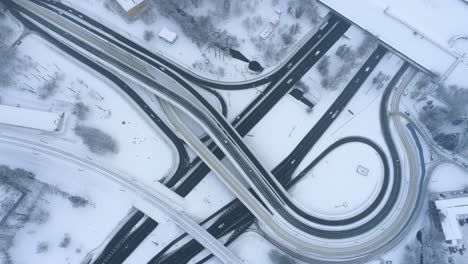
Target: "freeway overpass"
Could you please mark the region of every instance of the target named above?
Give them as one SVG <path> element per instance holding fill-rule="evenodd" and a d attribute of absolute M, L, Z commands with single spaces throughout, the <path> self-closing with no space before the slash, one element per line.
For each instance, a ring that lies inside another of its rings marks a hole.
<path fill-rule="evenodd" d="M 182 108 L 203 124 L 217 144 L 228 154 L 232 162 L 236 164 L 238 170 L 253 183 L 254 180 L 258 185 L 252 185 L 258 194 L 262 188 L 261 198 L 271 211 L 275 212 L 270 203 L 274 201 L 283 203 L 266 183 L 276 183 L 269 173 L 265 171 L 232 128 L 224 121 L 220 115 L 205 102 L 191 87 L 184 85 L 183 79 L 179 77 L 175 78 L 190 94 L 180 92 L 186 96 L 193 99 L 194 103 L 184 99 L 154 82 L 149 76 L 146 68 L 141 64 L 112 46 L 101 43 L 105 48 L 105 54 L 89 46 L 89 42 L 95 45 L 99 45 L 99 40 L 87 35 L 87 44 L 66 31 L 65 38 L 79 44 L 87 52 L 112 65 L 119 68 L 147 85 L 157 89 L 155 93 L 166 100 Z M 282 225 L 275 219 L 271 219 L 271 215 L 266 208 L 258 203 L 255 198 L 242 189 L 235 177 L 227 172 L 219 175 L 226 181 L 230 183 L 230 187 L 234 189 L 243 202 L 248 205 L 258 218 L 269 226 L 278 236 L 292 244 L 289 250 L 293 250 L 299 253 L 313 252 L 330 256 L 345 258 L 344 252 L 321 247 L 313 244 L 309 241 L 302 241 L 303 237 L 298 238 L 290 235 L 286 226 Z M 48 28 L 56 31 L 61 30 L 37 15 L 37 12 L 51 20 L 56 17 L 50 14 L 45 15 L 41 9 L 35 9 L 35 13 L 22 10 L 28 17 L 41 22 L 42 24 L 47 23 Z M 213 167 L 218 166 L 216 157 L 210 156 L 207 152 L 204 159 Z M 72 27 L 76 35 L 84 36 L 84 32 L 77 28 Z M 205 107 L 210 115 L 205 115 L 199 111 Z M 302 256 L 311 260 L 317 256 Z M 28 6 L 27 1 L 18 1 Z M 198 142 L 190 142 L 194 145 Z M 200 152 L 206 150 L 200 148 Z"/>

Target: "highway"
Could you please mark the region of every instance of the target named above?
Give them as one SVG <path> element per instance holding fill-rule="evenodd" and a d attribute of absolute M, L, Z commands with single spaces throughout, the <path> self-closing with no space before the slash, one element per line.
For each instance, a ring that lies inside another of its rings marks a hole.
<path fill-rule="evenodd" d="M 104 248 L 99 254 L 99 256 L 94 258 L 94 260 L 90 259 L 85 263 L 105 263 L 110 257 L 112 253 L 119 249 L 123 242 L 128 236 L 128 235 L 138 222 L 143 219 L 144 215 L 145 214 L 137 210 L 131 213 L 134 213 L 127 219 L 125 219 L 125 222 L 113 236 L 109 241 Z"/>
<path fill-rule="evenodd" d="M 391 228 L 384 232 L 384 236 L 379 236 L 374 239 L 356 247 L 362 250 L 367 246 L 368 251 L 371 247 L 374 252 L 367 255 L 363 255 L 356 260 L 342 261 L 337 261 L 340 263 L 361 263 L 371 259 L 379 253 L 381 253 L 396 245 L 397 241 L 401 240 L 407 233 L 400 230 L 404 227 L 410 227 L 411 223 L 404 225 L 402 220 L 409 216 L 414 218 L 417 214 L 412 212 L 412 200 L 407 200 L 405 204 L 405 210 L 398 214 L 400 220 L 390 226 Z M 382 130 L 384 130 L 388 132 L 386 139 L 390 143 L 389 146 L 393 146 L 393 155 L 396 155 L 393 160 L 394 171 L 398 170 L 399 162 L 398 153 L 393 143 L 390 133 L 390 125 L 387 113 L 387 102 L 393 89 L 402 78 L 408 69 L 408 65 L 406 62 L 393 78 L 386 89 L 382 100 L 380 112 Z M 303 260 L 310 261 L 310 260 L 297 255 L 295 253 L 274 240 L 272 242 L 287 252 Z M 374 218 L 371 224 L 374 228 L 378 226 L 380 222 L 385 221 L 382 219 Z M 408 81 L 413 77 L 410 70 L 409 77 L 405 76 L 404 81 L 400 86 L 407 85 Z M 393 199 L 398 199 L 399 187 L 392 194 Z M 418 193 L 418 185 L 415 181 L 411 186 L 417 190 L 413 193 Z M 416 168 L 416 172 L 411 173 L 412 179 L 418 178 Z M 408 149 L 411 157 L 418 156 Z M 396 186 L 401 184 L 398 180 L 393 182 Z M 325 263 L 336 263 L 330 259 L 329 261 L 322 261 Z M 394 242 L 386 244 L 387 240 Z M 402 137 L 406 135 L 398 134 Z M 395 229 L 399 232 L 394 233 Z M 223 232 L 229 231 L 228 229 Z M 319 262 L 313 262 L 316 263 L 323 263 Z M 416 164 L 420 164 L 417 161 Z M 369 229 L 369 223 L 367 227 Z M 233 228 L 237 228 L 235 225 Z"/>
<path fill-rule="evenodd" d="M 218 241 L 212 237 L 209 233 L 187 215 L 183 211 L 179 202 L 174 200 L 163 188 L 166 188 L 161 185 L 161 189 L 151 188 L 140 184 L 127 175 L 121 175 L 94 162 L 88 159 L 80 157 L 70 153 L 43 143 L 39 143 L 0 134 L 0 144 L 10 145 L 20 149 L 24 149 L 25 151 L 42 155 L 68 163 L 75 165 L 83 169 L 88 170 L 104 177 L 119 185 L 124 189 L 133 194 L 141 199 L 141 204 L 147 204 L 152 206 L 155 210 L 159 210 L 164 213 L 181 228 L 203 245 L 222 261 L 226 263 L 242 263 L 228 250 Z M 151 211 L 148 211 L 148 215 L 152 215 Z"/>
<path fill-rule="evenodd" d="M 146 56 L 145 60 L 149 59 L 158 65 L 153 65 L 163 71 L 173 71 L 187 80 L 204 87 L 208 87 L 225 90 L 234 90 L 254 88 L 268 83 L 285 75 L 289 68 L 300 60 L 310 48 L 310 43 L 315 42 L 322 37 L 319 34 L 323 25 L 321 25 L 317 32 L 312 31 L 307 34 L 303 40 L 299 42 L 296 48 L 272 71 L 268 73 L 246 81 L 232 82 L 225 82 L 216 80 L 208 79 L 202 76 L 196 74 L 189 70 L 184 66 L 179 64 L 163 55 L 157 54 L 148 50 L 140 45 L 130 40 L 117 32 L 86 15 L 71 7 L 57 1 L 51 0 L 31 0 L 45 7 L 55 7 L 57 11 L 60 10 L 63 15 L 75 23 L 114 44 L 125 49 L 129 52 L 140 58 L 140 54 Z M 336 16 L 330 14 L 324 19 L 332 18 L 336 20 Z M 126 48 L 130 48 L 134 51 L 132 51 Z M 73 18 L 69 14 L 74 16 Z"/>
<path fill-rule="evenodd" d="M 278 70 L 275 74 L 281 77 L 265 77 L 265 80 L 273 80 L 270 84 L 236 119 L 233 123 L 234 126 L 241 125 L 238 129 L 243 136 L 286 94 L 290 91 L 292 87 L 326 52 L 343 34 L 350 27 L 349 23 L 340 21 L 334 16 L 330 16 L 317 30 Z M 110 29 L 73 9 L 53 1 L 35 0 L 35 2 L 46 8 L 53 11 L 99 37 L 116 46 L 169 75 L 172 78 L 183 84 L 184 88 L 189 88 L 190 85 L 186 83 L 174 73 L 164 68 L 167 63 L 164 59 L 157 56 L 125 38 Z M 184 197 L 209 171 L 206 166 L 193 169 L 194 173 L 189 177 L 184 185 L 175 190 Z M 173 177 L 166 182 L 167 186 L 172 187 L 179 181 L 181 177 Z M 107 34 L 104 34 L 79 20 L 83 20 L 90 23 Z M 56 10 L 44 2 L 50 3 L 53 6 L 57 6 L 61 10 Z M 238 124 L 248 114 L 246 122 Z M 199 158 L 191 166 L 199 165 Z M 216 155 L 222 155 L 218 149 Z M 70 17 L 69 14 L 75 15 L 75 18 Z M 135 50 L 142 52 L 143 55 Z"/>
<path fill-rule="evenodd" d="M 229 263 L 239 263 L 236 257 L 233 256 L 229 251 L 224 248 L 224 246 L 214 239 L 202 229 L 197 224 L 192 222 L 185 214 L 177 215 L 175 209 L 168 210 L 168 208 L 175 207 L 174 205 L 170 205 L 164 204 L 167 208 L 163 211 L 168 213 L 175 221 L 177 223 L 188 232 L 193 234 L 204 246 L 212 250 L 212 251 L 216 256 L 226 260 Z M 26 20 L 14 10 L 10 11 L 22 22 L 26 25 L 33 28 L 38 31 L 41 32 L 43 36 L 47 36 L 47 33 L 43 31 Z M 68 48 L 67 53 L 74 55 L 80 54 L 76 52 L 73 54 L 72 49 Z M 67 49 L 67 46 L 62 44 L 59 48 Z M 203 232 L 200 231 L 203 230 Z"/>
<path fill-rule="evenodd" d="M 253 224 L 255 219 L 253 215 L 236 199 L 201 223 L 203 224 L 215 217 L 219 218 L 207 228 L 208 232 L 218 239 L 230 233 L 242 233 Z M 354 142 L 359 142 L 367 145 L 374 149 L 378 154 L 384 167 L 384 178 L 389 178 L 390 176 L 388 161 L 385 152 L 375 143 L 367 138 L 357 137 L 347 137 L 337 141 L 324 151 L 315 159 L 297 176 L 292 180 L 284 184 L 286 189 L 289 189 L 296 184 L 316 165 L 325 157 L 335 149 L 346 144 Z M 187 243 L 171 252 L 169 256 L 162 256 L 178 243 L 185 236 L 181 236 L 168 245 L 153 258 L 148 264 L 165 263 L 187 263 L 204 249 L 195 240 L 191 240 Z M 173 262 L 163 262 L 161 261 L 174 260 L 178 256 L 184 256 Z M 234 235 L 230 235 L 229 242 L 236 238 Z M 225 243 L 226 247 L 229 244 Z"/>
<path fill-rule="evenodd" d="M 222 237 L 231 233 L 235 236 L 236 234 L 236 230 L 230 231 L 228 232 L 219 228 L 220 225 L 244 225 L 249 226 L 254 223 L 255 218 L 250 214 L 245 214 L 244 210 L 241 206 L 233 208 L 230 212 L 230 217 L 224 217 L 222 216 L 219 218 L 211 225 L 206 230 L 216 238 Z M 166 255 L 151 259 L 147 264 L 169 264 L 176 263 L 178 264 L 187 263 L 195 256 L 204 249 L 199 243 L 194 240 L 190 240 L 190 241 L 179 248 L 177 250 Z M 232 240 L 232 236 L 229 238 Z"/>
<path fill-rule="evenodd" d="M 178 154 L 178 160 L 175 156 L 177 164 L 178 164 L 173 177 L 182 177 L 188 169 L 190 161 L 187 152 L 183 143 L 155 112 L 152 109 L 127 83 L 110 71 L 91 60 L 85 57 L 52 38 L 43 35 L 48 41 L 60 47 L 68 53 L 90 68 L 98 72 L 110 81 L 128 96 L 131 102 L 134 102 L 139 111 L 145 114 L 148 120 L 149 120 L 159 128 L 174 145 Z M 110 251 L 116 250 L 112 245 L 116 240 L 120 243 L 122 242 L 121 246 L 126 246 L 121 236 L 117 236 L 111 243 L 111 249 L 107 249 L 101 253 L 98 259 L 92 263 L 100 263 L 105 259 L 109 259 L 113 260 L 115 258 L 110 258 Z M 141 241 L 146 237 L 141 233 L 138 239 L 132 237 L 133 241 L 132 246 L 135 247 L 136 243 Z M 149 227 L 155 225 L 155 221 L 149 218 L 145 221 L 144 226 Z M 127 255 L 120 254 L 118 258 L 126 258 L 131 252 L 127 250 Z M 22 22 L 27 24 L 26 20 Z M 129 225 L 123 226 L 129 228 Z"/>
<path fill-rule="evenodd" d="M 198 94 L 190 87 L 186 87 L 207 109 L 203 111 L 193 105 L 188 101 L 172 91 L 166 89 L 155 82 L 149 77 L 143 74 L 145 68 L 138 65 L 133 65 L 130 68 L 127 63 L 132 63 L 136 61 L 120 53 L 111 46 L 97 50 L 90 47 L 88 43 L 92 43 L 96 44 L 97 39 L 83 35 L 84 32 L 75 27 L 71 31 L 87 40 L 88 44 L 73 37 L 69 33 L 61 35 L 78 43 L 80 48 L 86 49 L 94 55 L 111 63 L 127 73 L 130 73 L 149 86 L 155 89 L 155 93 L 159 96 L 178 106 L 190 116 L 199 121 L 202 126 L 208 131 L 212 139 L 224 149 L 225 153 L 229 153 L 230 158 L 243 175 L 244 179 L 249 179 L 258 180 L 259 184 L 265 179 L 264 176 L 270 178 L 270 175 L 259 165 L 257 160 L 253 158 L 252 154 L 243 143 L 240 138 L 220 115 Z M 273 223 L 270 213 L 251 193 L 245 190 L 242 183 L 235 177 L 231 177 L 227 174 L 221 174 L 223 180 L 229 181 L 229 185 L 236 190 L 236 194 L 243 199 L 245 204 L 249 203 L 257 208 L 252 211 L 262 212 L 263 216 L 259 219 L 266 220 L 266 223 Z M 59 31 L 57 27 L 45 21 L 43 18 L 52 19 L 61 19 L 54 14 L 50 14 L 28 1 L 17 1 L 35 11 L 31 12 L 20 7 L 14 7 L 19 9 L 36 20 L 46 25 L 49 30 Z M 298 246 L 304 249 L 304 243 L 288 231 L 281 227 L 281 235 Z M 214 115 L 217 125 L 212 124 L 212 117 L 208 117 L 205 113 L 210 113 Z M 101 50 L 113 53 L 113 58 L 101 52 Z M 265 195 L 270 195 L 269 190 L 264 190 Z M 260 187 L 270 188 L 261 184 Z M 219 131 L 220 128 L 228 131 Z M 40 18 L 36 15 L 42 13 Z M 302 252 L 308 252 L 306 249 Z M 118 60 L 115 58 L 123 58 Z"/>
<path fill-rule="evenodd" d="M 290 181 L 290 177 L 302 160 L 314 145 L 338 116 L 355 94 L 359 88 L 386 53 L 386 48 L 379 46 L 363 65 L 326 113 L 301 141 L 289 156 L 282 161 L 272 172 L 277 178 L 279 182 L 284 184 Z M 366 210 L 361 214 L 350 219 L 345 219 L 338 221 L 325 220 L 312 216 L 305 212 L 289 199 L 289 195 L 284 195 L 281 190 L 275 189 L 287 206 L 306 220 L 324 225 L 333 226 L 347 225 L 361 220 L 372 213 L 379 205 L 387 192 L 387 188 L 390 178 L 384 176 L 384 183 L 375 202 Z M 296 222 L 295 226 L 306 232 L 315 236 L 330 238 L 335 238 L 339 237 L 343 238 L 347 237 L 345 233 L 340 231 L 336 232 L 319 230 L 315 228 L 311 228 Z M 355 231 L 349 232 L 349 236 L 355 236 L 359 232 L 363 233 L 370 229 L 356 229 Z M 388 176 L 388 167 L 386 167 L 386 175 Z M 247 131 L 239 131 L 241 135 Z M 293 222 L 293 218 L 288 221 Z M 287 217 L 286 212 L 283 216 Z"/>
<path fill-rule="evenodd" d="M 161 86 L 143 74 L 145 68 L 134 64 L 130 67 L 121 62 L 127 63 L 132 60 L 124 56 L 120 62 L 97 50 L 92 48 L 87 44 L 64 32 L 33 13 L 23 10 L 23 12 L 44 24 L 49 28 L 57 32 L 78 44 L 82 48 L 86 49 L 92 53 L 108 61 L 137 78 L 153 88 L 157 87 L 159 91 L 158 95 L 176 104 L 190 116 L 191 114 L 197 120 L 210 132 L 212 137 L 228 156 L 242 175 L 243 179 L 248 181 L 255 191 L 258 197 L 262 197 L 263 203 L 259 202 L 252 194 L 244 189 L 243 185 L 239 179 L 229 179 L 230 185 L 235 187 L 239 196 L 243 196 L 244 201 L 249 200 L 258 208 L 266 204 L 269 208 L 263 208 L 264 213 L 275 211 L 279 211 L 281 216 L 298 228 L 309 233 L 314 231 L 294 216 L 284 207 L 284 203 L 279 196 L 277 192 L 286 192 L 264 167 L 259 162 L 243 142 L 241 138 L 217 111 L 213 109 L 193 88 L 183 85 L 195 98 L 201 102 L 202 109 L 206 106 L 206 110 L 202 111 L 177 94 Z M 108 45 L 104 48 L 100 48 L 108 53 L 112 51 L 115 57 L 122 57 L 116 48 Z M 90 35 L 83 35 L 83 30 L 75 27 L 75 34 L 82 35 L 82 39 L 90 38 Z M 284 231 L 283 234 L 292 238 L 294 236 Z M 212 113 L 212 117 L 207 117 L 206 112 Z M 134 70 L 139 68 L 143 69 L 142 72 Z M 211 118 L 213 117 L 217 125 L 214 124 Z M 225 181 L 227 176 L 221 174 Z M 283 197 L 289 197 L 285 194 L 282 194 Z M 38 12 L 37 6 L 33 5 Z M 369 66 L 373 67 L 372 61 Z M 25 3 L 32 3 L 25 0 Z M 319 55 L 316 51 L 315 56 Z M 300 245 L 304 243 L 296 243 Z"/>
<path fill-rule="evenodd" d="M 310 50 L 302 60 L 298 64 L 291 68 L 283 78 L 276 80 L 269 84 L 262 93 L 241 112 L 232 123 L 239 135 L 245 137 L 261 119 L 263 119 L 266 115 L 293 87 L 301 78 L 333 45 L 344 33 L 349 28 L 349 24 L 341 22 L 333 17 L 331 17 L 324 26 L 322 26 L 310 43 Z M 186 179 L 178 185 L 175 191 L 182 196 L 186 196 L 210 171 L 206 164 L 202 163 L 200 159 L 196 159 L 191 165 L 192 169 Z M 224 157 L 223 153 L 214 143 L 209 146 L 215 154 L 220 159 Z"/>
<path fill-rule="evenodd" d="M 148 217 L 142 220 L 144 214 L 138 211 L 134 216 L 130 218 L 110 241 L 96 259 L 88 263 L 97 264 L 104 264 L 123 263 L 130 255 L 141 243 L 158 225 L 158 223 L 152 219 Z M 139 226 L 132 230 L 141 219 L 142 222 Z"/>
<path fill-rule="evenodd" d="M 155 93 L 163 99 L 180 108 L 199 122 L 207 131 L 210 136 L 227 155 L 236 170 L 254 189 L 257 194 L 269 208 L 265 208 L 252 194 L 246 190 L 238 177 L 225 170 L 224 166 L 219 164 L 219 160 L 195 137 L 189 132 L 185 131 L 183 125 L 177 129 L 214 171 L 223 172 L 218 174 L 227 185 L 254 214 L 260 221 L 274 231 L 275 237 L 282 241 L 280 247 L 308 261 L 345 263 L 362 259 L 376 252 L 375 247 L 383 245 L 379 239 L 386 240 L 395 234 L 382 231 L 386 236 L 381 235 L 377 238 L 360 244 L 341 248 L 332 248 L 317 244 L 300 233 L 296 233 L 277 218 L 276 210 L 284 210 L 285 204 L 273 189 L 279 185 L 276 181 L 259 163 L 244 144 L 239 136 L 219 114 L 202 98 L 190 87 L 183 86 L 196 99 L 194 103 L 155 83 L 145 72 L 145 67 L 143 67 L 133 59 L 119 52 L 115 47 L 103 44 L 96 39 L 79 29 L 61 21 L 61 27 L 67 27 L 68 32 L 62 36 L 78 44 L 80 48 L 84 49 L 101 59 L 111 64 L 153 88 Z M 60 18 L 32 5 L 27 1 L 17 0 L 17 2 L 34 11 L 32 12 L 16 7 L 23 13 L 44 25 L 50 30 L 58 32 L 60 29 L 45 20 L 54 21 Z M 222 255 L 218 248 L 214 246 L 218 244 L 201 243 L 204 245 L 208 244 L 214 252 L 227 259 L 227 255 Z M 91 48 L 90 44 L 105 47 L 98 50 Z M 86 43 L 70 34 L 71 31 L 82 39 L 86 39 Z M 398 157 L 392 161 L 400 166 Z M 329 115 L 334 116 L 337 112 L 330 112 Z M 398 227 L 403 226 L 400 221 Z M 201 240 L 206 237 L 197 237 Z M 177 122 L 173 119 L 171 123 Z M 274 212 L 273 217 L 270 212 Z"/>

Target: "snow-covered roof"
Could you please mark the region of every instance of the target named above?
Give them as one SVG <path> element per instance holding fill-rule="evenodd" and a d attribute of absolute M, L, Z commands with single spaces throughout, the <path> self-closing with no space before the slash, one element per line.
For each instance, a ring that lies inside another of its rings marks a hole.
<path fill-rule="evenodd" d="M 445 217 L 441 222 L 442 227 L 444 234 L 446 240 L 449 240 L 455 243 L 459 240 L 463 238 L 462 232 L 459 225 L 458 221 L 458 217 L 462 215 L 468 215 L 468 197 L 459 197 L 455 198 L 451 198 L 440 200 L 435 201 L 436 208 L 440 210 Z"/>
<path fill-rule="evenodd" d="M 177 33 L 174 32 L 170 30 L 166 27 L 163 27 L 159 34 L 159 37 L 171 43 L 175 43 L 174 42 L 177 38 L 178 37 Z"/>
<path fill-rule="evenodd" d="M 134 9 L 140 6 L 144 3 L 145 0 L 116 0 L 123 9 L 127 12 L 132 12 L 133 10 Z"/>
<path fill-rule="evenodd" d="M 3 124 L 35 129 L 46 131 L 50 131 L 50 132 L 59 130 L 62 120 L 64 113 L 62 112 L 58 113 L 42 111 L 35 110 L 17 107 L 13 107 L 4 105 L 0 105 L 0 124 Z"/>
<path fill-rule="evenodd" d="M 346 1 L 334 0 L 321 0 L 321 2 L 330 7 L 376 36 L 427 69 L 442 74 L 448 72 L 457 59 L 454 51 L 449 47 L 448 42 L 452 36 L 465 33 L 468 20 L 468 5 L 460 1 L 455 0 L 445 1 L 435 1 L 415 0 L 411 1 L 399 0 L 383 0 L 379 1 L 365 0 Z"/>

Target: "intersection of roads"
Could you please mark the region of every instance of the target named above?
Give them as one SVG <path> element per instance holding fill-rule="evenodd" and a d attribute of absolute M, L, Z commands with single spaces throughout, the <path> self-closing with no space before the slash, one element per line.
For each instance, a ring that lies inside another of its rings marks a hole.
<path fill-rule="evenodd" d="M 160 187 L 167 190 L 155 194 L 115 173 L 104 172 L 168 214 L 190 237 L 183 235 L 154 256 L 148 263 L 186 263 L 203 250 L 207 249 L 225 263 L 242 263 L 226 246 L 236 239 L 241 233 L 258 221 L 267 240 L 290 255 L 310 263 L 361 263 L 374 259 L 400 242 L 414 223 L 424 199 L 424 168 L 411 134 L 397 114 L 401 95 L 417 71 L 409 62 L 403 63 L 384 90 L 379 112 L 380 126 L 389 156 L 374 141 L 359 136 L 344 138 L 331 145 L 294 178 L 292 177 L 305 157 L 346 107 L 371 73 L 386 55 L 393 53 L 382 45 L 378 45 L 326 112 L 297 145 L 272 171 L 268 171 L 242 140 L 267 114 L 347 31 L 352 25 L 331 12 L 317 30 L 308 35 L 305 41 L 275 70 L 254 80 L 234 83 L 213 81 L 195 74 L 167 58 L 151 52 L 73 8 L 52 0 L 7 0 L 6 4 L 13 15 L 29 29 L 47 40 L 74 58 L 116 84 L 126 95 L 164 133 L 178 151 L 178 166 L 173 176 L 164 180 Z M 359 142 L 369 145 L 377 152 L 384 165 L 383 183 L 375 200 L 362 212 L 350 218 L 337 220 L 322 219 L 306 212 L 290 196 L 287 190 L 294 185 L 325 156 L 334 149 L 349 142 Z M 183 199 L 211 170 L 215 173 L 237 198 L 201 223 L 196 223 L 177 206 L 172 206 L 170 197 L 157 197 L 169 190 Z M 158 223 L 143 212 L 137 210 L 120 228 L 103 248 L 89 255 L 83 263 L 122 263 L 149 234 L 157 229 Z M 231 123 L 202 96 L 197 89 L 204 89 L 216 95 L 216 89 L 233 90 L 253 88 L 262 85 L 267 87 Z M 156 96 L 171 126 L 166 124 L 127 83 L 128 78 L 136 81 Z M 179 120 L 173 108 L 181 110 L 200 125 L 210 137 L 202 141 Z M 198 157 L 191 161 L 183 144 L 188 144 Z M 228 168 L 220 161 L 226 159 L 234 166 Z M 229 235 L 224 246 L 218 239 Z M 104 170 L 93 164 L 87 166 L 99 171 Z M 43 149 L 49 153 L 56 153 L 54 149 Z M 210 255 L 197 263 L 202 263 L 209 259 Z M 16 142 L 24 145 L 28 142 Z"/>

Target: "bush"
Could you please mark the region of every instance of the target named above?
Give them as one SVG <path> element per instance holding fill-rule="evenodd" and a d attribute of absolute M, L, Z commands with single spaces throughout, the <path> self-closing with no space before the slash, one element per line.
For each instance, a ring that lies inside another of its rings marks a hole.
<path fill-rule="evenodd" d="M 48 81 L 40 87 L 39 88 L 38 94 L 40 99 L 47 99 L 49 98 L 56 93 L 57 89 L 58 89 L 61 82 L 64 78 L 63 74 L 60 74 L 56 73 L 50 81 Z"/>
<path fill-rule="evenodd" d="M 74 208 L 85 207 L 89 204 L 89 201 L 83 197 L 74 195 L 75 196 L 69 196 L 68 199 L 71 203 Z"/>
<path fill-rule="evenodd" d="M 116 141 L 109 135 L 98 129 L 82 125 L 78 125 L 75 129 L 75 134 L 80 137 L 91 152 L 98 154 L 102 154 L 117 153 L 118 151 L 118 146 Z"/>
<path fill-rule="evenodd" d="M 41 208 L 36 208 L 32 213 L 31 218 L 30 218 L 32 222 L 40 225 L 44 224 L 48 221 L 50 217 L 50 213 Z"/>
<path fill-rule="evenodd" d="M 355 60 L 355 55 L 353 51 L 348 45 L 344 44 L 340 45 L 342 46 L 339 46 L 335 53 L 339 58 L 345 61 L 351 61 Z"/>
<path fill-rule="evenodd" d="M 84 104 L 85 103 L 79 102 L 77 103 L 76 103 L 73 110 L 73 114 L 75 114 L 79 120 L 86 120 L 88 117 L 90 111 L 89 107 Z"/>
<path fill-rule="evenodd" d="M 377 75 L 372 79 L 372 84 L 379 90 L 384 87 L 384 82 L 388 81 L 390 78 L 390 76 L 383 73 L 384 72 L 379 71 Z"/>
<path fill-rule="evenodd" d="M 143 37 L 145 41 L 149 42 L 150 41 L 155 37 L 155 36 L 154 32 L 149 30 L 145 30 L 144 33 Z"/>
<path fill-rule="evenodd" d="M 373 35 L 367 34 L 361 44 L 357 49 L 356 51 L 356 55 L 357 57 L 361 57 L 369 53 L 370 51 L 374 49 L 377 44 L 377 40 L 372 36 Z"/>

